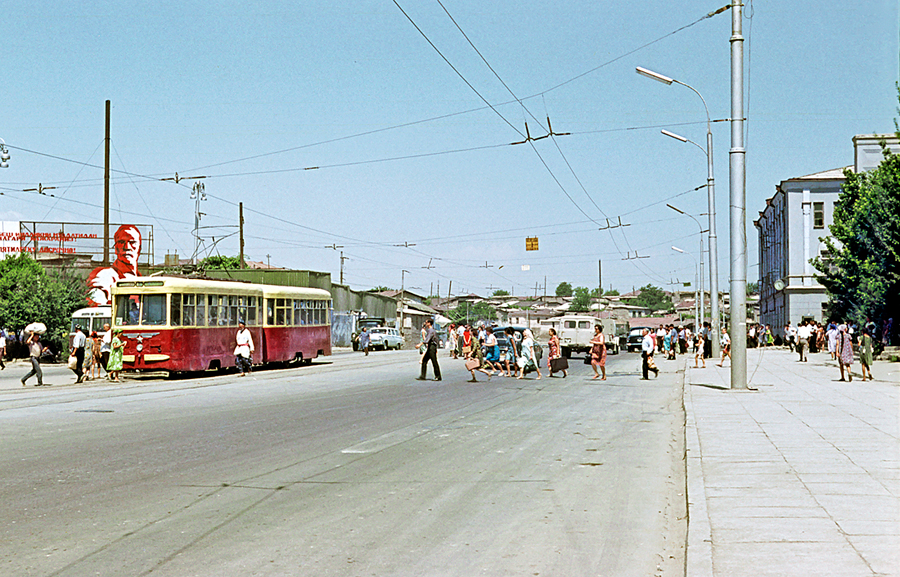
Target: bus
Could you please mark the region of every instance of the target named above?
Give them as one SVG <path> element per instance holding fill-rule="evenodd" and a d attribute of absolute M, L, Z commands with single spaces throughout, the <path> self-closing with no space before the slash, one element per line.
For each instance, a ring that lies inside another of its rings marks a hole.
<path fill-rule="evenodd" d="M 74 336 L 76 326 L 81 326 L 84 330 L 86 337 L 95 332 L 101 337 L 105 334 L 104 325 L 111 324 L 111 306 L 97 306 L 84 308 L 75 311 L 72 316 L 69 337 L 69 343 Z"/>
<path fill-rule="evenodd" d="M 120 338 L 125 341 L 124 370 L 177 373 L 220 369 L 235 366 L 236 335 L 239 320 L 243 320 L 252 335 L 255 347 L 252 363 L 257 364 L 296 362 L 310 364 L 314 358 L 331 355 L 331 294 L 322 289 L 266 285 L 234 281 L 159 276 L 118 281 L 112 290 L 112 326 L 123 329 Z"/>

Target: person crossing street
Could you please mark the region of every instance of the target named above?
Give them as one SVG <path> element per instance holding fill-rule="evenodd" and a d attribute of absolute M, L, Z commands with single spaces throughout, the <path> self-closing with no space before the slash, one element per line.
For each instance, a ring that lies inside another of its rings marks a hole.
<path fill-rule="evenodd" d="M 433 368 L 435 381 L 441 381 L 441 373 L 437 358 L 438 342 L 438 337 L 433 327 L 433 323 L 430 319 L 425 321 L 425 325 L 422 345 L 424 352 L 421 362 L 421 372 L 417 380 L 426 380 L 426 376 L 427 364 L 430 358 Z"/>

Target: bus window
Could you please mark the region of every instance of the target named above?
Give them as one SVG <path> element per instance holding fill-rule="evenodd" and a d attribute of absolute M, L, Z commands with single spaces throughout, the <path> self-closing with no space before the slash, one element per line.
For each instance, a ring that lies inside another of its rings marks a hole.
<path fill-rule="evenodd" d="M 238 304 L 238 297 L 233 295 L 228 297 L 229 311 L 228 326 L 237 326 L 239 317 Z"/>
<path fill-rule="evenodd" d="M 182 324 L 181 306 L 182 304 L 182 294 L 171 294 L 170 311 L 170 317 L 172 320 L 172 326 L 178 326 Z"/>
<path fill-rule="evenodd" d="M 148 294 L 143 296 L 143 303 L 141 320 L 143 325 L 157 326 L 166 324 L 166 295 L 152 295 Z"/>
<path fill-rule="evenodd" d="M 284 326 L 288 324 L 286 317 L 287 310 L 286 309 L 285 299 L 281 298 L 276 299 L 276 304 L 275 308 L 276 312 L 276 325 L 280 326 Z"/>
<path fill-rule="evenodd" d="M 105 332 L 104 327 L 106 324 L 110 324 L 111 318 L 103 316 L 104 317 L 94 317 L 92 321 L 92 332 L 96 332 L 101 333 Z"/>
<path fill-rule="evenodd" d="M 275 325 L 275 316 L 274 309 L 275 303 L 273 299 L 265 299 L 266 311 L 266 325 L 271 326 Z"/>
<path fill-rule="evenodd" d="M 250 296 L 252 297 L 247 297 L 247 307 L 244 320 L 248 326 L 254 326 L 257 324 L 256 317 L 256 297 Z"/>

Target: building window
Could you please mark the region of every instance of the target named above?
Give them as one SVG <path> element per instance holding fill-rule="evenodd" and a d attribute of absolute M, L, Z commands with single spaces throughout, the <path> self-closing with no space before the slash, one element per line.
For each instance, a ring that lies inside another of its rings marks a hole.
<path fill-rule="evenodd" d="M 820 229 L 824 228 L 825 217 L 824 212 L 824 202 L 813 202 L 813 211 L 814 229 Z"/>

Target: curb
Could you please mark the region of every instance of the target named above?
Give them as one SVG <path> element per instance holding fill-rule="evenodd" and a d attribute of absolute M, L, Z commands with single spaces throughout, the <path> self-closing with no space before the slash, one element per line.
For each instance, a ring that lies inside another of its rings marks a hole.
<path fill-rule="evenodd" d="M 687 490 L 686 495 L 687 501 L 688 519 L 685 570 L 686 577 L 713 577 L 711 526 L 706 505 L 707 497 L 702 468 L 702 460 L 700 442 L 691 397 L 691 383 L 685 360 L 683 401 L 685 410 L 685 419 Z"/>

